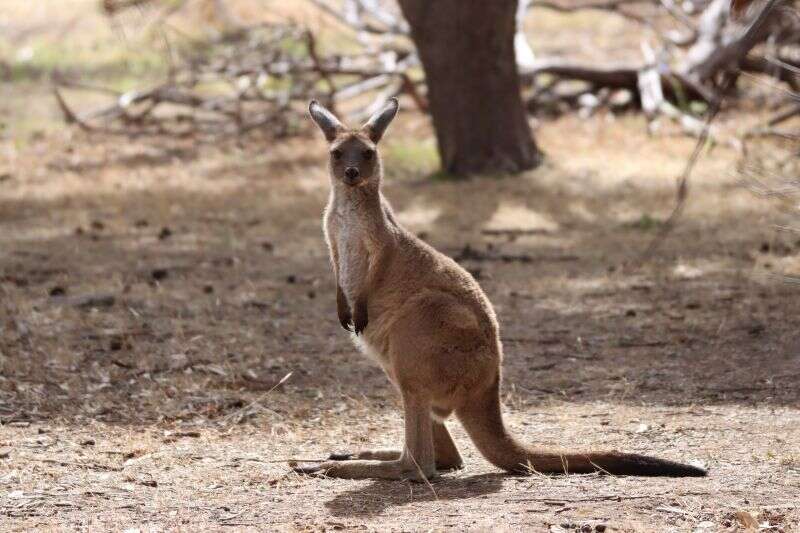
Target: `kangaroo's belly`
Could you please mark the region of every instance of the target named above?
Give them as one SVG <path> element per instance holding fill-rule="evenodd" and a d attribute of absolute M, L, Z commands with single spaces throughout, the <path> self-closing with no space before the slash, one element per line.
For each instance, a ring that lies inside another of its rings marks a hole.
<path fill-rule="evenodd" d="M 359 351 L 370 359 L 383 366 L 386 359 L 376 346 L 368 341 L 365 336 L 352 334 L 351 337 L 353 343 Z"/>
<path fill-rule="evenodd" d="M 380 365 L 391 382 L 396 385 L 395 375 L 390 363 L 389 357 L 375 342 L 370 340 L 364 334 L 357 336 L 352 333 L 351 338 L 353 343 L 359 351 L 369 359 Z"/>

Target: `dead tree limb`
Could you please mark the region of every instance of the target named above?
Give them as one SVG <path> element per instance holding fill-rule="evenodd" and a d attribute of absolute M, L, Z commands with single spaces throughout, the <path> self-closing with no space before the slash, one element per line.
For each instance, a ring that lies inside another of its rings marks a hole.
<path fill-rule="evenodd" d="M 584 10 L 600 11 L 609 12 L 634 21 L 640 24 L 647 25 L 651 25 L 647 17 L 636 12 L 625 10 L 624 7 L 632 4 L 651 3 L 651 0 L 604 0 L 584 2 L 574 5 L 567 5 L 544 0 L 542 1 L 534 1 L 532 5 L 535 8 L 542 8 L 564 13 L 569 13 Z"/>
<path fill-rule="evenodd" d="M 706 33 L 700 33 L 706 36 L 688 53 L 688 59 L 680 70 L 689 78 L 701 84 L 713 79 L 719 72 L 735 70 L 738 64 L 754 46 L 766 38 L 768 29 L 768 23 L 772 17 L 774 9 L 782 0 L 768 0 L 745 30 L 732 36 L 723 35 L 724 23 L 719 20 L 727 20 L 729 0 L 714 0 L 709 12 L 708 25 L 714 27 Z"/>
<path fill-rule="evenodd" d="M 329 107 L 336 114 L 335 103 L 336 85 L 333 80 L 331 73 L 323 69 L 319 55 L 317 51 L 316 40 L 313 33 L 310 31 L 305 31 L 305 37 L 309 56 L 311 59 L 313 64 L 328 87 L 328 96 L 324 104 Z"/>
<path fill-rule="evenodd" d="M 724 95 L 718 81 L 722 73 L 738 71 L 769 76 L 796 91 L 800 88 L 800 22 L 770 14 L 781 0 L 767 0 L 758 12 L 747 14 L 750 22 L 744 29 L 729 21 L 729 0 L 711 0 L 697 15 L 676 0 L 520 0 L 516 15 L 515 53 L 521 78 L 533 90 L 529 108 L 535 112 L 608 106 L 612 110 L 644 108 L 652 117 L 665 116 L 681 125 L 682 129 L 695 137 L 703 131 L 703 122 L 688 111 L 695 100 L 713 107 L 722 97 L 741 98 L 744 94 Z M 210 135 L 214 132 L 237 134 L 262 127 L 286 135 L 304 112 L 304 100 L 317 98 L 345 110 L 350 100 L 367 95 L 373 102 L 398 93 L 407 94 L 421 112 L 428 111 L 426 84 L 414 70 L 420 63 L 406 24 L 395 3 L 388 0 L 307 0 L 356 35 L 362 50 L 346 54 L 323 54 L 312 32 L 293 24 L 241 26 L 210 40 L 199 55 L 179 57 L 169 78 L 155 86 L 122 94 L 73 79 L 57 79 L 57 102 L 66 120 L 88 131 L 99 129 L 129 131 L 138 134 L 179 131 Z M 657 59 L 618 65 L 580 64 L 565 58 L 539 58 L 524 32 L 523 18 L 528 9 L 539 8 L 567 13 L 588 10 L 616 13 L 655 30 Z M 167 20 L 187 0 L 100 0 L 104 9 L 112 14 L 150 3 L 160 9 L 156 24 L 172 27 Z M 86 112 L 71 111 L 66 102 L 65 91 L 91 90 L 112 98 L 108 105 Z M 294 40 L 298 46 L 284 46 Z"/>
<path fill-rule="evenodd" d="M 777 126 L 785 121 L 797 116 L 800 116 L 800 105 L 796 104 L 785 111 L 774 116 L 768 121 L 768 125 L 771 127 Z"/>

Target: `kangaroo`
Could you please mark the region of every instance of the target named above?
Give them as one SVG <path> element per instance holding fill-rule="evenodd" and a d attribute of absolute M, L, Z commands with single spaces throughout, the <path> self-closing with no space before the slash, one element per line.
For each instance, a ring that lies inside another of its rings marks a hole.
<path fill-rule="evenodd" d="M 308 110 L 329 144 L 330 197 L 324 215 L 324 230 L 337 287 L 338 320 L 360 350 L 380 364 L 402 399 L 405 423 L 405 444 L 402 450 L 367 450 L 354 453 L 332 454 L 327 461 L 292 465 L 300 473 L 352 479 L 374 478 L 421 481 L 436 477 L 438 472 L 463 468 L 463 461 L 444 423 L 454 412 L 481 454 L 495 466 L 513 473 L 602 473 L 649 476 L 705 476 L 704 469 L 663 459 L 615 451 L 573 452 L 537 449 L 523 445 L 510 435 L 502 419 L 500 396 L 502 350 L 498 322 L 491 304 L 474 278 L 457 263 L 401 227 L 381 191 L 382 167 L 377 145 L 399 109 L 397 99 L 392 99 L 359 129 L 348 129 L 317 101 L 311 101 Z"/>

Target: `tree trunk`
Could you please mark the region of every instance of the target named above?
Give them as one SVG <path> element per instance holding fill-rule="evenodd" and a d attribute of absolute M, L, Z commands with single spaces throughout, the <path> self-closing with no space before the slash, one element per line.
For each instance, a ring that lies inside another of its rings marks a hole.
<path fill-rule="evenodd" d="M 514 49 L 516 0 L 400 0 L 400 6 L 408 22 L 425 71 L 430 106 L 443 168 L 446 172 L 460 176 L 482 173 L 515 173 L 535 167 L 541 160 L 541 153 L 534 142 L 522 100 Z"/>

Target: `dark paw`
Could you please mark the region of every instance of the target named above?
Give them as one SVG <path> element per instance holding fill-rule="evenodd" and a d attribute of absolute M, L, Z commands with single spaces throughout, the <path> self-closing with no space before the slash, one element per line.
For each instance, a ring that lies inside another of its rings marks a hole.
<path fill-rule="evenodd" d="M 346 452 L 336 452 L 330 454 L 328 458 L 330 460 L 339 461 L 343 461 L 347 460 L 354 459 L 355 454 Z"/>
<path fill-rule="evenodd" d="M 337 313 L 341 326 L 348 331 L 352 331 L 351 326 L 352 320 L 351 311 L 344 294 L 340 286 L 337 286 Z"/>
<path fill-rule="evenodd" d="M 347 331 L 351 332 L 353 331 L 351 323 L 351 319 L 349 315 L 348 316 L 342 317 L 340 316 L 339 320 L 340 320 L 341 327 Z"/>
<path fill-rule="evenodd" d="M 366 312 L 357 316 L 354 321 L 354 327 L 353 332 L 357 335 L 361 334 L 364 331 L 368 324 L 368 320 Z"/>

